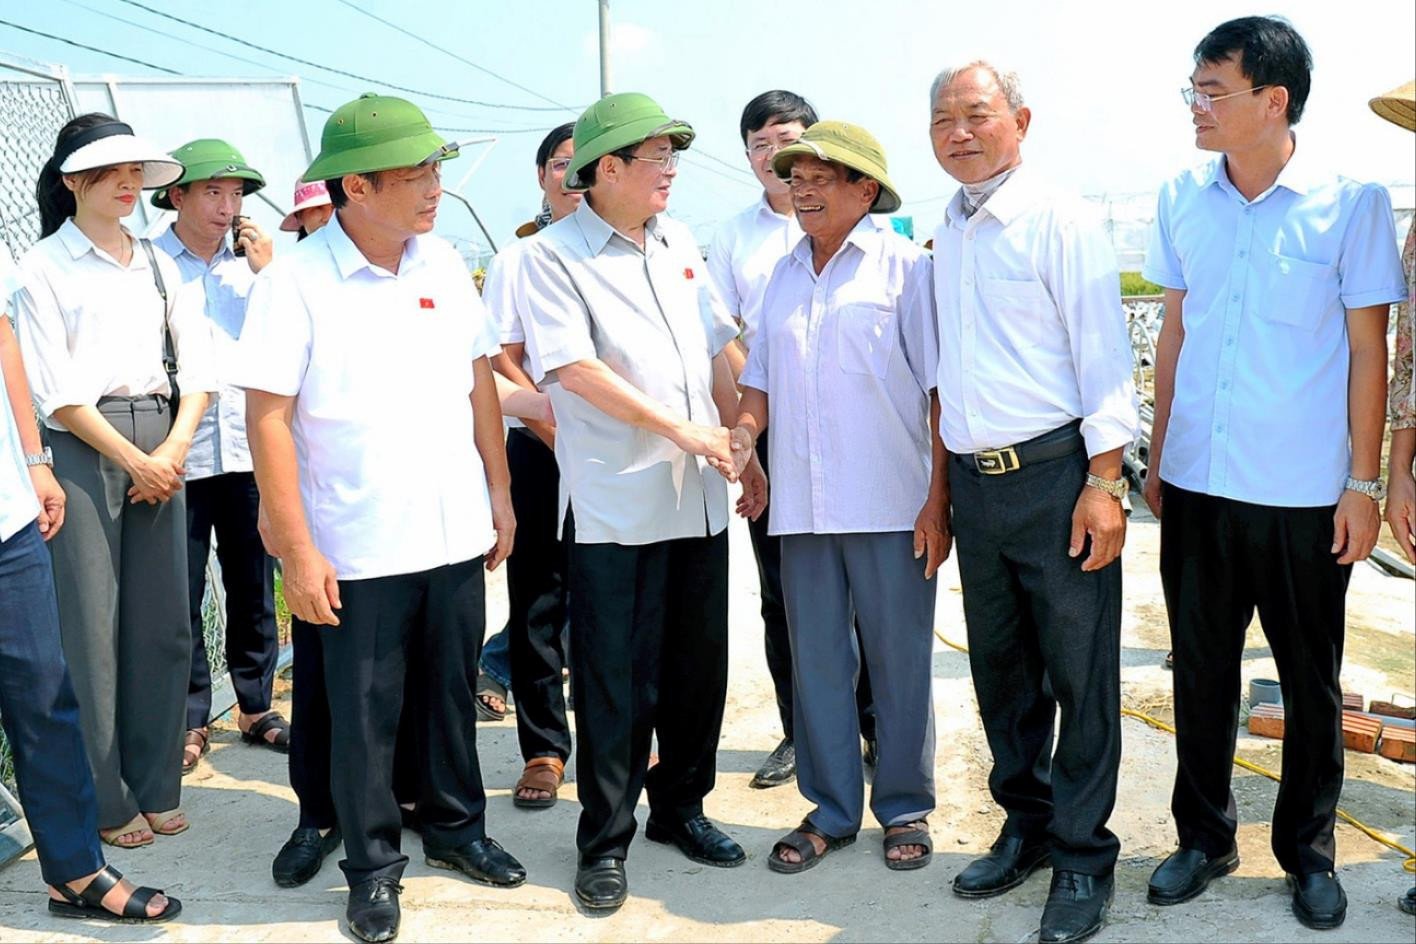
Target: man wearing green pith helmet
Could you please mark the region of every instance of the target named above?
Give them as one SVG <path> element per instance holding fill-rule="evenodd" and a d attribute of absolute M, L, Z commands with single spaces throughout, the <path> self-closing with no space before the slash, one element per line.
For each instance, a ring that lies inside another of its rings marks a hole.
<path fill-rule="evenodd" d="M 400 853 L 401 815 L 393 790 L 394 749 L 401 716 L 416 733 L 423 848 L 428 865 L 462 872 L 479 883 L 508 888 L 525 882 L 525 869 L 485 833 L 485 799 L 476 750 L 473 679 L 485 626 L 484 570 L 497 567 L 511 551 L 514 524 L 498 399 L 487 356 L 498 353 L 495 331 L 465 265 L 452 246 L 431 234 L 441 194 L 440 161 L 457 156 L 457 147 L 436 134 L 419 108 L 402 99 L 369 94 L 334 111 L 323 130 L 320 154 L 301 178 L 325 181 L 336 213 L 331 222 L 270 265 L 253 290 L 232 379 L 247 390 L 247 423 L 258 485 L 268 517 L 267 543 L 283 561 L 285 594 L 298 630 L 319 634 L 330 715 L 331 793 L 344 844 L 350 932 L 363 941 L 390 941 L 398 934 L 400 879 L 408 858 Z"/>
<path fill-rule="evenodd" d="M 624 860 L 636 828 L 634 808 L 643 788 L 651 806 L 645 834 L 652 841 L 674 844 L 692 860 L 719 868 L 740 865 L 746 854 L 703 815 L 703 799 L 712 790 L 727 680 L 727 483 L 742 474 L 748 497 L 740 509 L 761 514 L 767 485 L 747 443 L 734 444 L 726 427 L 736 416 L 737 394 L 724 349 L 737 335 L 737 326 L 718 298 L 689 229 L 664 217 L 680 151 L 688 147 L 695 132 L 642 94 L 609 95 L 586 110 L 574 125 L 574 153 L 562 187 L 587 194 L 580 206 L 527 245 L 521 275 L 532 376 L 550 396 L 557 420 L 556 453 L 561 475 L 561 506 L 574 509 L 569 572 L 579 800 L 577 900 L 589 910 L 617 909 L 628 896 Z M 651 736 L 657 729 L 661 761 L 648 769 Z"/>
<path fill-rule="evenodd" d="M 263 549 L 257 530 L 259 499 L 246 435 L 244 391 L 225 384 L 202 417 L 186 460 L 189 602 L 193 641 L 182 771 L 190 774 L 208 749 L 212 683 L 203 630 L 202 604 L 206 587 L 207 562 L 215 533 L 226 606 L 225 659 L 238 703 L 237 723 L 246 741 L 283 753 L 289 750 L 289 725 L 272 707 L 272 691 L 279 645 L 275 612 L 273 562 Z M 234 146 L 221 139 L 200 139 L 188 142 L 171 153 L 186 168 L 178 182 L 153 193 L 153 206 L 178 213 L 171 227 L 153 242 L 174 260 L 185 284 L 199 286 L 220 372 L 230 360 L 245 319 L 247 301 L 256 275 L 272 259 L 272 240 L 242 213 L 243 198 L 264 188 L 265 179 Z"/>

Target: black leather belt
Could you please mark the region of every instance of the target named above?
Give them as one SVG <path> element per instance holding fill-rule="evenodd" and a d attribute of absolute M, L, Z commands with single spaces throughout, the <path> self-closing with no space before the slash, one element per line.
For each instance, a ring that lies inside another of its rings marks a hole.
<path fill-rule="evenodd" d="M 954 454 L 953 458 L 967 465 L 971 465 L 978 473 L 986 475 L 1001 475 L 1016 471 L 1024 466 L 1067 456 L 1084 449 L 1084 439 L 1080 431 L 1080 419 L 1024 442 L 1002 448 L 967 454 Z"/>

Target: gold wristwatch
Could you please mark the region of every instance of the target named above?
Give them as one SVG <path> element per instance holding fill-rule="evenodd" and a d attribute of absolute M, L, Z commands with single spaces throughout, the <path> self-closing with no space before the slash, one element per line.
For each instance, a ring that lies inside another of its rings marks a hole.
<path fill-rule="evenodd" d="M 1118 501 L 1123 501 L 1129 492 L 1129 482 L 1124 476 L 1116 480 L 1109 480 L 1088 472 L 1086 485 L 1100 490 Z"/>

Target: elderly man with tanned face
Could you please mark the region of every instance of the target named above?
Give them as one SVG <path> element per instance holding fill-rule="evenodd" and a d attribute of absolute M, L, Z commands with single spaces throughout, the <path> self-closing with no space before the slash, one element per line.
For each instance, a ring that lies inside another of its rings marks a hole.
<path fill-rule="evenodd" d="M 643 788 L 651 806 L 645 835 L 652 841 L 674 844 L 691 859 L 711 866 L 734 867 L 746 860 L 742 848 L 703 816 L 703 799 L 712 788 L 727 682 L 727 478 L 735 480 L 751 452 L 746 444 L 732 445 L 726 424 L 737 415 L 737 396 L 725 350 L 738 328 L 719 302 L 689 229 L 664 217 L 680 153 L 693 139 L 693 130 L 640 93 L 604 97 L 578 118 L 564 187 L 587 194 L 577 209 L 527 243 L 521 273 L 532 374 L 554 403 L 562 502 L 574 512 L 569 572 L 580 816 L 575 897 L 588 910 L 612 910 L 628 896 L 624 862 L 636 825 L 633 810 Z M 759 502 L 765 498 L 765 481 L 754 463 L 745 481 Z M 657 729 L 662 760 L 648 769 L 651 735 Z"/>
<path fill-rule="evenodd" d="M 475 740 L 473 675 L 485 626 L 484 569 L 493 569 L 510 554 L 514 527 L 498 399 L 488 356 L 498 352 L 493 326 L 458 253 L 432 234 L 441 192 L 439 162 L 457 155 L 407 100 L 369 94 L 339 108 L 325 125 L 320 154 L 303 176 L 326 181 L 336 213 L 331 222 L 272 264 L 254 289 L 233 380 L 247 390 L 247 417 L 257 480 L 269 519 L 269 544 L 284 563 L 285 593 L 297 626 L 316 628 L 321 643 L 330 716 L 331 793 L 345 845 L 349 930 L 362 941 L 391 941 L 400 929 L 399 880 L 408 858 L 400 853 L 401 817 L 393 786 L 394 749 L 401 718 L 416 732 L 423 848 L 428 865 L 462 872 L 478 882 L 507 888 L 524 882 L 526 871 L 485 832 L 485 800 Z"/>
<path fill-rule="evenodd" d="M 792 657 L 799 787 L 816 808 L 772 849 L 767 866 L 780 873 L 800 873 L 855 839 L 863 817 L 863 775 L 854 691 L 861 666 L 869 662 L 875 684 L 879 756 L 870 805 L 884 832 L 883 859 L 892 871 L 927 866 L 933 852 L 926 819 L 934 807 L 934 744 L 930 660 L 935 597 L 934 572 L 948 553 L 941 449 L 932 456 L 931 405 L 938 350 L 928 255 L 907 240 L 874 224 L 868 212 L 890 212 L 900 205 L 879 144 L 865 129 L 839 121 L 817 123 L 774 157 L 774 171 L 787 182 L 804 235 L 776 266 L 764 293 L 757 336 L 742 378 L 744 394 L 735 437 L 754 443 L 765 428 L 776 463 L 768 533 L 780 537 L 782 582 Z"/>
<path fill-rule="evenodd" d="M 1024 164 L 1020 150 L 1031 120 L 1016 76 L 981 61 L 941 71 L 931 90 L 931 141 L 940 166 L 962 185 L 934 238 L 934 258 L 940 344 L 938 384 L 942 443 L 949 450 L 948 479 L 976 693 L 994 764 L 989 787 L 1008 817 L 992 850 L 954 878 L 954 892 L 964 898 L 982 898 L 1007 892 L 1050 859 L 1055 873 L 1039 930 L 1044 944 L 1082 940 L 1101 928 L 1111 897 L 1119 841 L 1105 826 L 1114 803 L 1120 754 L 1119 669 L 1122 546 L 1125 530 L 1121 452 L 1138 431 L 1131 361 L 1113 251 L 1103 228 L 1079 200 L 1051 189 Z M 1053 750 L 1054 719 L 1059 705 L 1063 721 Z"/>

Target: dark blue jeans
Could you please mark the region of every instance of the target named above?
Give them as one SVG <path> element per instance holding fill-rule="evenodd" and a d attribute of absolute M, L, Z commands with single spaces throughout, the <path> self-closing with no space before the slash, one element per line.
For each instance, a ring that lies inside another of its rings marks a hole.
<path fill-rule="evenodd" d="M 20 799 L 35 842 L 44 881 L 57 886 L 100 870 L 106 864 L 99 846 L 95 790 L 79 726 L 79 711 L 60 643 L 58 612 L 50 558 L 37 526 L 31 523 L 0 545 L 0 720 L 13 752 Z"/>

